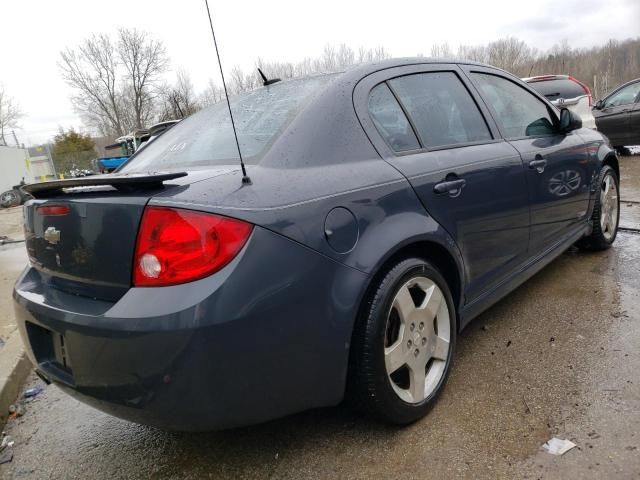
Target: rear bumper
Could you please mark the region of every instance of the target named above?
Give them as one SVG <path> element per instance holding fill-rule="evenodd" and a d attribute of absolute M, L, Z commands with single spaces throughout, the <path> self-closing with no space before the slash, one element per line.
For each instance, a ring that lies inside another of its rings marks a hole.
<path fill-rule="evenodd" d="M 140 423 L 181 430 L 204 430 L 229 428 L 263 421 L 310 408 L 337 404 L 343 396 L 352 326 L 367 276 L 269 231 L 256 227 L 246 247 L 234 261 L 218 273 L 190 284 L 159 288 L 132 288 L 116 302 L 112 303 L 77 296 L 47 287 L 36 270 L 28 268 L 17 281 L 14 291 L 16 318 L 30 358 L 40 373 L 82 401 L 113 415 Z"/>

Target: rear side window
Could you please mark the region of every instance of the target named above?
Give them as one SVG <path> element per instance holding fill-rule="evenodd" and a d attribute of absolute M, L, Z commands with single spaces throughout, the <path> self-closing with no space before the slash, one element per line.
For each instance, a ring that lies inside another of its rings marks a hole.
<path fill-rule="evenodd" d="M 423 143 L 427 147 L 437 147 L 492 140 L 492 136 L 484 119 L 477 106 L 467 90 L 455 73 L 451 72 L 435 72 L 431 73 L 416 74 L 395 78 L 389 82 L 394 91 L 410 116 Z"/>
<path fill-rule="evenodd" d="M 637 98 L 640 93 L 640 82 L 638 82 L 627 86 L 623 88 L 616 93 L 609 97 L 605 102 L 605 107 L 612 107 L 620 105 L 630 104 L 635 102 Z"/>
<path fill-rule="evenodd" d="M 389 88 L 386 84 L 381 84 L 372 89 L 369 99 L 369 111 L 375 125 L 380 134 L 391 148 L 396 152 L 400 152 L 419 149 L 420 145 L 404 113 Z"/>
<path fill-rule="evenodd" d="M 474 72 L 472 75 L 478 86 L 485 100 L 493 110 L 498 124 L 505 138 L 518 138 L 530 136 L 548 135 L 555 133 L 553 118 L 546 104 L 534 95 L 518 85 L 504 78 L 494 75 Z"/>
<path fill-rule="evenodd" d="M 129 173 L 163 169 L 208 167 L 208 166 L 236 164 L 239 160 L 235 139 L 226 102 L 221 101 L 185 119 L 150 143 L 126 164 L 121 171 Z M 245 163 L 258 163 L 270 146 L 280 135 L 292 120 L 331 79 L 333 75 L 325 75 L 316 77 L 279 83 L 231 98 L 231 105 L 240 145 Z"/>
<path fill-rule="evenodd" d="M 587 93 L 581 85 L 574 81 L 567 79 L 556 79 L 554 80 L 546 80 L 529 82 L 530 86 L 551 101 L 553 101 L 561 98 L 565 100 L 587 95 Z"/>

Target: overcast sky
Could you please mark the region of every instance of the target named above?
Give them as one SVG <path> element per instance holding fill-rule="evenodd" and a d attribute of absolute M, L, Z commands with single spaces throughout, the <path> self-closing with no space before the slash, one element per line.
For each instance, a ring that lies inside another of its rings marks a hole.
<path fill-rule="evenodd" d="M 373 1 L 331 0 L 308 2 L 297 0 L 243 1 L 209 0 L 225 72 L 237 65 L 247 69 L 252 67 L 257 57 L 275 61 L 297 61 L 307 56 L 318 56 L 327 43 L 338 45 L 343 42 L 354 48 L 383 46 L 394 56 L 412 56 L 420 52 L 428 54 L 432 44 L 446 42 L 455 49 L 460 44 L 483 44 L 504 36 L 515 36 L 540 49 L 546 49 L 566 38 L 572 47 L 588 47 L 600 44 L 610 38 L 620 39 L 640 36 L 640 0 L 538 0 L 527 2 L 512 0 L 432 0 L 380 2 Z M 95 32 L 115 33 L 119 27 L 135 27 L 146 31 L 165 43 L 174 69 L 185 68 L 190 74 L 197 90 L 203 89 L 209 78 L 219 81 L 204 0 L 183 0 L 176 2 L 137 0 L 82 1 L 78 0 L 2 1 L 0 24 L 0 82 L 20 104 L 26 115 L 22 122 L 23 130 L 18 132 L 20 142 L 33 143 L 49 139 L 56 133 L 58 126 L 81 128 L 81 121 L 74 113 L 69 100 L 71 91 L 62 80 L 57 65 L 60 50 L 74 46 Z"/>

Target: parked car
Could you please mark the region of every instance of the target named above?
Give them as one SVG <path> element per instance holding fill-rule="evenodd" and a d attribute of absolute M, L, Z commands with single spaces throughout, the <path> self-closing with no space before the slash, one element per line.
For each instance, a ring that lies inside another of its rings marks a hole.
<path fill-rule="evenodd" d="M 589 87 L 572 76 L 566 75 L 543 75 L 525 78 L 523 80 L 531 85 L 530 86 L 543 95 L 554 105 L 559 108 L 567 108 L 578 115 L 581 118 L 583 127 L 596 129 L 596 124 L 592 110 L 592 96 Z"/>
<path fill-rule="evenodd" d="M 629 153 L 625 146 L 634 145 L 640 145 L 640 78 L 620 86 L 603 99 L 597 102 L 593 111 L 598 129 L 607 136 L 616 149 L 623 153 Z"/>
<path fill-rule="evenodd" d="M 479 64 L 418 59 L 389 60 L 360 66 L 341 73 L 275 83 L 231 99 L 238 138 L 250 181 L 244 181 L 226 103 L 220 102 L 184 120 L 143 149 L 116 173 L 26 186 L 34 198 L 25 205 L 26 245 L 31 263 L 15 284 L 16 318 L 30 358 L 42 378 L 54 382 L 80 400 L 119 417 L 171 429 L 202 430 L 237 427 L 312 408 L 338 404 L 346 396 L 354 406 L 396 425 L 412 422 L 426 414 L 441 393 L 451 367 L 458 333 L 473 319 L 573 245 L 593 249 L 607 249 L 616 239 L 619 209 L 618 157 L 600 132 L 582 127 L 580 118 L 567 109 L 558 110 L 530 86 L 502 70 Z"/>

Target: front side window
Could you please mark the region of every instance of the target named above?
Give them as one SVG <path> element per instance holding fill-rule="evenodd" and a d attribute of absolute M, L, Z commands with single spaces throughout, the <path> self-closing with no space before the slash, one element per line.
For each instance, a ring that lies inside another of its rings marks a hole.
<path fill-rule="evenodd" d="M 375 87 L 371 92 L 369 99 L 369 112 L 377 130 L 391 148 L 396 152 L 400 152 L 419 149 L 420 145 L 403 111 L 387 85 L 383 83 Z"/>
<path fill-rule="evenodd" d="M 483 97 L 495 113 L 497 123 L 505 138 L 518 138 L 532 136 L 555 134 L 554 120 L 546 104 L 529 92 L 515 83 L 496 75 L 473 72 L 472 76 L 476 82 Z"/>
<path fill-rule="evenodd" d="M 607 99 L 604 106 L 605 108 L 609 107 L 613 107 L 621 105 L 631 104 L 635 102 L 637 98 L 640 93 L 640 82 L 638 82 L 623 88 L 619 91 Z"/>
<path fill-rule="evenodd" d="M 399 77 L 388 81 L 411 118 L 419 136 L 426 147 L 430 148 L 493 140 L 492 136 L 484 119 L 473 99 L 457 75 L 452 72 L 430 72 Z"/>

